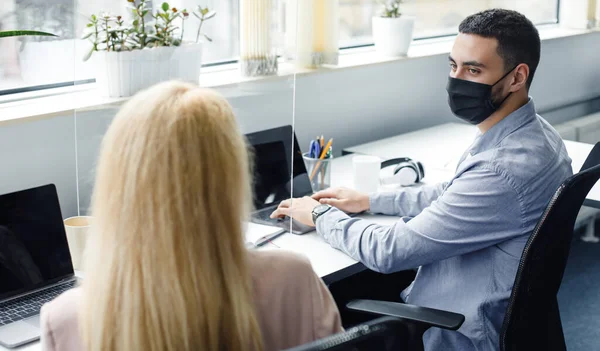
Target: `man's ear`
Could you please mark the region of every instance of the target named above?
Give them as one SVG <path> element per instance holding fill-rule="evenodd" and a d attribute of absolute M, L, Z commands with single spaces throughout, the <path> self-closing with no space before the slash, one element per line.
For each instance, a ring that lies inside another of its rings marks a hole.
<path fill-rule="evenodd" d="M 512 82 L 510 86 L 510 92 L 516 92 L 523 88 L 526 88 L 528 78 L 530 73 L 528 65 L 523 63 L 517 66 L 514 70 L 512 77 Z"/>

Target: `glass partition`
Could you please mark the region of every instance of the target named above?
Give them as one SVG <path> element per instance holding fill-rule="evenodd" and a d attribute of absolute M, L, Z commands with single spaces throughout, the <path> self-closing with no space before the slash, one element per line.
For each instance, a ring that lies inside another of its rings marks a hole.
<path fill-rule="evenodd" d="M 0 0 L 0 31 L 21 30 L 46 31 L 56 36 L 13 36 L 0 39 L 0 100 L 9 107 L 0 114 L 0 158 L 2 162 L 2 172 L 0 172 L 0 194 L 18 191 L 51 183 L 55 185 L 58 193 L 63 217 L 77 215 L 76 155 L 75 122 L 73 111 L 58 112 L 60 107 L 41 108 L 41 105 L 31 103 L 32 91 L 39 86 L 59 86 L 66 81 L 72 83 L 74 79 L 75 56 L 74 33 L 76 17 L 73 0 Z"/>
<path fill-rule="evenodd" d="M 205 1 L 199 9 L 197 3 L 187 0 L 173 0 L 163 9 L 163 1 L 146 1 L 139 10 L 162 14 L 175 18 L 172 22 L 176 38 L 183 39 L 181 45 L 170 49 L 170 66 L 179 65 L 188 70 L 199 63 L 203 64 L 199 74 L 200 86 L 213 89 L 224 96 L 232 106 L 242 132 L 248 134 L 287 126 L 289 130 L 279 144 L 261 145 L 260 154 L 254 156 L 256 162 L 261 162 L 263 177 L 271 176 L 272 168 L 280 167 L 284 175 L 290 176 L 289 165 L 285 162 L 279 164 L 273 159 L 283 151 L 284 162 L 289 158 L 292 149 L 281 149 L 282 145 L 292 145 L 294 77 L 269 70 L 255 71 L 253 75 L 243 74 L 238 70 L 240 64 L 232 63 L 215 66 L 218 62 L 237 60 L 240 51 L 240 12 L 246 4 L 245 0 Z M 94 94 L 105 103 L 76 111 L 76 140 L 79 213 L 84 216 L 89 213 L 91 197 L 94 185 L 95 169 L 102 139 L 118 110 L 135 89 L 117 91 L 125 84 L 128 77 L 108 76 L 116 74 L 101 66 L 110 64 L 107 53 L 102 51 L 104 39 L 100 39 L 98 46 L 101 50 L 93 52 L 91 58 L 84 65 L 91 65 L 97 82 L 86 94 Z M 141 6 L 142 0 L 132 2 L 103 0 L 91 3 L 79 1 L 77 11 L 85 15 L 81 37 L 97 26 L 102 29 L 103 23 L 95 24 L 91 18 L 91 14 L 96 14 L 98 20 L 108 7 L 111 12 L 111 23 L 116 23 L 116 14 L 128 12 L 127 7 Z M 269 30 L 259 28 L 253 37 L 245 38 L 247 46 L 256 45 L 252 40 L 263 40 L 262 34 L 267 36 L 273 52 L 279 52 L 279 28 L 274 22 Z M 144 64 L 148 70 L 164 71 L 163 61 L 159 58 L 142 58 L 137 63 Z M 280 3 L 273 0 L 262 0 L 266 16 L 272 18 L 277 15 Z M 281 200 L 280 195 L 274 194 L 272 198 L 265 197 L 263 203 L 255 201 L 256 210 L 276 204 L 275 200 Z M 172 71 L 156 81 L 187 78 L 181 71 Z M 195 56 L 193 49 L 197 36 L 201 45 L 201 56 Z M 111 86 L 104 81 L 117 78 L 121 87 Z M 268 180 L 254 178 L 256 190 L 264 193 L 256 183 L 264 182 L 267 186 Z M 151 47 L 141 51 L 163 50 L 165 47 Z M 290 186 L 288 177 L 280 185 L 285 188 Z M 91 38 L 85 40 L 88 47 L 93 44 L 94 33 Z M 156 18 L 145 19 L 153 26 L 157 24 Z M 198 57 L 197 61 L 189 60 L 191 56 Z M 266 143 L 259 138 L 258 143 Z M 116 41 L 116 47 L 122 44 Z M 154 28 L 151 35 L 155 35 Z"/>

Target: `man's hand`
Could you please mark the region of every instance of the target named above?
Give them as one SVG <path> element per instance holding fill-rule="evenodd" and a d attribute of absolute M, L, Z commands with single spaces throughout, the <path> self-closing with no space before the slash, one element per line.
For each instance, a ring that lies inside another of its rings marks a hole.
<path fill-rule="evenodd" d="M 316 193 L 311 197 L 323 204 L 328 204 L 348 213 L 358 213 L 369 210 L 370 206 L 369 196 L 367 194 L 359 192 L 355 190 L 344 188 L 330 188 Z"/>
<path fill-rule="evenodd" d="M 316 226 L 313 222 L 312 215 L 312 211 L 315 207 L 319 205 L 319 202 L 310 197 L 306 196 L 302 198 L 295 198 L 282 201 L 278 207 L 269 217 L 274 218 L 286 216 L 291 217 L 295 220 L 305 225 L 312 226 Z"/>

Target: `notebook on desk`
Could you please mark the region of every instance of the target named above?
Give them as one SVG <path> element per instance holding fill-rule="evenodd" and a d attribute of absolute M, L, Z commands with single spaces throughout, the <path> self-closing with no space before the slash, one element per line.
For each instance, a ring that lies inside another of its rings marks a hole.
<path fill-rule="evenodd" d="M 254 202 L 255 211 L 252 213 L 251 220 L 256 223 L 273 226 L 287 230 L 295 234 L 303 234 L 315 229 L 288 218 L 280 219 L 271 219 L 270 214 L 274 211 L 281 201 L 294 197 L 301 197 L 313 194 L 309 178 L 296 137 L 291 125 L 288 125 L 245 135 L 253 149 L 252 162 L 254 166 L 253 184 Z"/>
<path fill-rule="evenodd" d="M 286 232 L 286 230 L 282 228 L 275 226 L 270 226 L 253 223 L 248 223 L 245 234 L 246 246 L 247 248 L 252 249 L 262 247 Z"/>

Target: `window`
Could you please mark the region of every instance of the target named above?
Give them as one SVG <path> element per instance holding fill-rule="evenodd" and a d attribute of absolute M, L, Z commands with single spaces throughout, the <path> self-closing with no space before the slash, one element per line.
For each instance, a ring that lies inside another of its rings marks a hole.
<path fill-rule="evenodd" d="M 126 0 L 0 0 L 0 29 L 31 29 L 47 31 L 58 34 L 59 38 L 35 37 L 9 38 L 0 40 L 0 94 L 58 86 L 93 81 L 94 77 L 93 61 L 83 62 L 82 58 L 89 49 L 89 43 L 80 39 L 90 14 L 106 12 L 126 15 L 124 7 Z M 469 14 L 488 8 L 497 7 L 511 8 L 524 13 L 536 24 L 557 22 L 558 0 L 406 0 L 402 5 L 402 13 L 416 17 L 415 39 L 455 34 L 460 21 Z M 239 0 L 169 0 L 169 4 L 174 7 L 191 10 L 199 3 L 217 11 L 217 16 L 207 22 L 203 28 L 214 40 L 204 46 L 203 63 L 216 63 L 236 60 L 239 53 Z M 372 44 L 371 29 L 371 19 L 380 10 L 374 0 L 340 0 L 340 48 Z M 194 40 L 197 22 L 188 19 L 185 26 L 186 39 Z M 154 8 L 158 6 L 165 0 L 153 0 Z M 280 4 L 287 0 L 274 0 L 274 4 Z M 274 9 L 275 17 L 280 9 Z"/>
<path fill-rule="evenodd" d="M 558 18 L 558 0 L 530 0 L 526 1 L 518 0 L 405 0 L 401 5 L 401 13 L 416 17 L 414 37 L 416 39 L 456 34 L 458 26 L 465 17 L 476 12 L 491 8 L 506 8 L 515 10 L 524 14 L 535 24 L 556 23 Z M 347 47 L 373 44 L 371 33 L 371 17 L 378 15 L 379 7 L 373 0 L 340 0 L 340 47 Z"/>
<path fill-rule="evenodd" d="M 93 13 L 98 14 L 105 12 L 126 16 L 125 9 L 126 0 L 103 0 L 99 1 L 79 0 L 0 0 L 0 29 L 31 29 L 47 31 L 59 35 L 57 38 L 33 37 L 7 38 L 0 40 L 0 94 L 4 94 L 26 90 L 70 84 L 74 82 L 88 82 L 94 80 L 94 71 L 93 60 L 84 63 L 82 59 L 90 48 L 88 41 L 80 40 L 88 18 Z M 172 7 L 191 9 L 201 3 L 217 11 L 217 16 L 204 24 L 203 31 L 211 35 L 213 42 L 206 44 L 203 57 L 204 63 L 210 63 L 231 60 L 238 55 L 238 0 L 167 0 Z M 187 20 L 185 29 L 186 39 L 194 40 L 197 24 L 194 20 Z M 156 7 L 164 1 L 155 0 L 152 4 Z"/>

